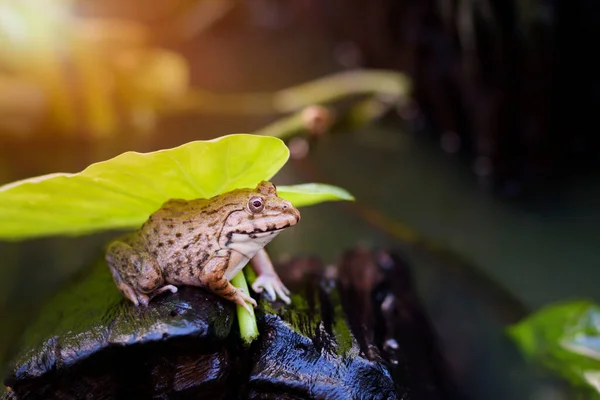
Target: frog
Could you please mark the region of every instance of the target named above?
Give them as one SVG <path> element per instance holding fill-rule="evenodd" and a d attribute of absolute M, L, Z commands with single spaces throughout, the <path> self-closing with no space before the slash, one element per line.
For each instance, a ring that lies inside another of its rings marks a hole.
<path fill-rule="evenodd" d="M 190 286 L 203 287 L 221 297 L 241 306 L 250 311 L 250 305 L 256 308 L 257 302 L 248 294 L 232 285 L 230 281 L 249 262 L 258 276 L 251 286 L 255 293 L 266 292 L 270 300 L 275 301 L 278 297 L 290 305 L 290 292 L 280 279 L 264 247 L 283 231 L 297 224 L 300 220 L 300 213 L 290 202 L 278 196 L 276 185 L 268 181 L 262 181 L 254 188 L 237 189 L 206 199 L 170 199 L 151 215 L 139 229 L 114 240 L 108 244 L 105 258 L 115 284 L 121 293 L 136 306 L 148 306 L 151 299 L 165 292 L 177 293 L 179 286 Z"/>

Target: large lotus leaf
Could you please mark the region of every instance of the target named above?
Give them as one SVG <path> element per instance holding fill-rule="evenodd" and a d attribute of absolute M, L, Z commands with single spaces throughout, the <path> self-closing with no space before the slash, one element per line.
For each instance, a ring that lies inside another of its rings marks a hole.
<path fill-rule="evenodd" d="M 137 228 L 165 201 L 171 198 L 191 199 L 198 198 L 208 198 L 238 188 L 255 187 L 258 182 L 270 179 L 285 163 L 289 156 L 289 149 L 280 139 L 246 134 L 236 134 L 208 141 L 194 141 L 175 148 L 148 153 L 126 152 L 112 159 L 91 165 L 80 173 L 73 174 L 59 173 L 19 181 L 0 187 L 0 238 L 10 240 L 57 234 L 74 235 L 109 229 Z M 299 207 L 329 200 L 348 200 L 352 198 L 348 193 L 341 189 L 327 185 L 308 184 L 278 188 L 280 195 Z"/>

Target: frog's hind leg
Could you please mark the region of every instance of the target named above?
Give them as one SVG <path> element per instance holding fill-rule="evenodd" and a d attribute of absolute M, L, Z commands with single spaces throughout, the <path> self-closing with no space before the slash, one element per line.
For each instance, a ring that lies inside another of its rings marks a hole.
<path fill-rule="evenodd" d="M 129 300 L 134 303 L 135 306 L 138 306 L 140 302 L 138 299 L 138 295 L 131 286 L 125 283 L 123 279 L 116 268 L 109 262 L 107 256 L 107 262 L 111 271 L 112 276 L 115 283 L 119 291 Z"/>
<path fill-rule="evenodd" d="M 215 256 L 207 262 L 203 269 L 200 277 L 198 278 L 202 285 L 206 287 L 214 293 L 243 307 L 250 313 L 251 311 L 248 303 L 255 307 L 258 305 L 255 300 L 247 294 L 233 286 L 226 277 L 225 272 L 227 269 L 230 262 L 229 257 Z"/>
<path fill-rule="evenodd" d="M 161 268 L 155 260 L 147 253 L 136 250 L 125 242 L 118 241 L 113 243 L 107 248 L 106 260 L 111 270 L 113 278 L 117 286 L 124 296 L 134 303 L 137 307 L 140 304 L 146 306 L 151 298 L 168 290 L 173 293 L 177 292 L 177 287 L 170 285 L 164 285 L 164 279 Z"/>

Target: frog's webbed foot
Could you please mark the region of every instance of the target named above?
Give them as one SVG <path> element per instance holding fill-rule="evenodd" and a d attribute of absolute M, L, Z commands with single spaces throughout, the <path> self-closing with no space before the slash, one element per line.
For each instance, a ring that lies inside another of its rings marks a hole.
<path fill-rule="evenodd" d="M 251 297 L 238 288 L 235 287 L 229 282 L 224 273 L 229 263 L 229 257 L 214 257 L 208 261 L 203 270 L 203 274 L 199 279 L 203 286 L 207 287 L 211 291 L 216 294 L 245 308 L 250 313 L 251 309 L 248 304 L 249 302 L 254 307 L 258 306 L 257 305 L 256 301 Z"/>
<path fill-rule="evenodd" d="M 150 298 L 149 296 L 141 293 L 137 292 L 123 281 L 120 277 L 116 271 L 113 271 L 113 276 L 117 275 L 119 277 L 114 279 L 117 283 L 117 287 L 121 293 L 137 307 L 140 305 L 147 306 L 149 302 Z"/>
<path fill-rule="evenodd" d="M 178 292 L 178 288 L 176 286 L 172 285 L 166 285 L 156 290 L 153 294 L 153 296 L 155 296 L 165 292 L 166 291 L 171 291 L 173 294 Z"/>
<path fill-rule="evenodd" d="M 121 279 L 117 272 L 113 270 L 113 276 L 116 283 L 117 287 L 121 293 L 137 307 L 140 303 L 144 305 L 148 305 L 148 296 L 143 296 L 147 298 L 144 303 L 144 299 L 140 299 L 138 293 L 134 290 Z M 118 278 L 115 276 L 117 274 Z"/>
<path fill-rule="evenodd" d="M 236 291 L 234 295 L 230 300 L 239 305 L 243 307 L 251 314 L 252 314 L 251 309 L 248 303 L 252 304 L 253 308 L 257 306 L 257 302 L 251 297 L 240 289 L 236 289 Z"/>
<path fill-rule="evenodd" d="M 172 285 L 166 285 L 164 286 L 159 288 L 150 293 L 146 294 L 137 292 L 137 300 L 140 302 L 138 303 L 144 305 L 142 306 L 147 306 L 150 300 L 159 295 L 167 291 L 169 291 L 172 293 L 176 293 L 178 290 L 178 288 Z"/>
<path fill-rule="evenodd" d="M 149 294 L 146 294 L 132 291 L 133 295 L 130 298 L 127 294 L 126 297 L 130 300 L 137 306 L 141 304 L 143 306 L 148 306 L 150 300 L 164 292 L 169 291 L 172 293 L 176 293 L 178 290 L 178 288 L 172 285 L 166 285 Z"/>
<path fill-rule="evenodd" d="M 266 291 L 269 298 L 272 301 L 276 300 L 277 296 L 281 299 L 287 304 L 291 303 L 289 296 L 290 292 L 281 281 L 276 274 L 268 274 L 264 273 L 259 276 L 252 285 L 252 289 L 257 293 L 262 293 L 260 292 Z"/>
<path fill-rule="evenodd" d="M 140 304 L 145 307 L 147 307 L 151 298 L 150 296 L 144 294 L 138 293 L 137 296 L 137 302 L 134 301 L 134 303 L 137 307 L 139 303 Z"/>
<path fill-rule="evenodd" d="M 290 292 L 284 285 L 277 274 L 269 257 L 265 250 L 261 249 L 251 260 L 251 263 L 258 276 L 258 277 L 252 285 L 252 289 L 257 293 L 261 293 L 264 289 L 272 302 L 279 296 L 287 305 L 291 303 L 289 296 Z"/>

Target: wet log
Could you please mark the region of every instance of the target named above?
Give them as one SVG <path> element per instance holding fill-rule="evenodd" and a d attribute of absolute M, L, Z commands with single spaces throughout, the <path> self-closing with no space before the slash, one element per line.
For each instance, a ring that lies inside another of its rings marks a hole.
<path fill-rule="evenodd" d="M 194 395 L 198 389 L 209 398 L 220 398 L 212 394 L 227 393 L 229 373 L 235 360 L 224 343 L 229 337 L 234 320 L 234 307 L 205 291 L 182 286 L 179 296 L 164 296 L 156 298 L 148 308 L 136 308 L 124 300 L 115 288 L 105 263 L 100 261 L 87 277 L 65 289 L 44 306 L 37 319 L 24 334 L 22 347 L 7 375 L 5 385 L 11 387 L 18 399 L 39 398 L 73 399 L 78 398 L 116 398 L 168 394 L 172 392 Z"/>
<path fill-rule="evenodd" d="M 5 384 L 12 389 L 4 397 L 15 399 L 118 399 L 122 398 L 267 399 L 443 399 L 456 396 L 426 316 L 413 292 L 406 264 L 398 254 L 355 249 L 345 253 L 336 267 L 326 268 L 315 258 L 298 258 L 278 266 L 284 280 L 293 290 L 292 304 L 272 303 L 260 297 L 257 314 L 260 335 L 250 348 L 244 348 L 239 338 L 234 305 L 198 288 L 182 287 L 177 294 L 166 294 L 155 299 L 148 308 L 135 308 L 118 293 L 104 264 L 100 262 L 82 279 L 71 284 L 47 303 L 25 333 L 20 347 L 6 375 Z"/>

